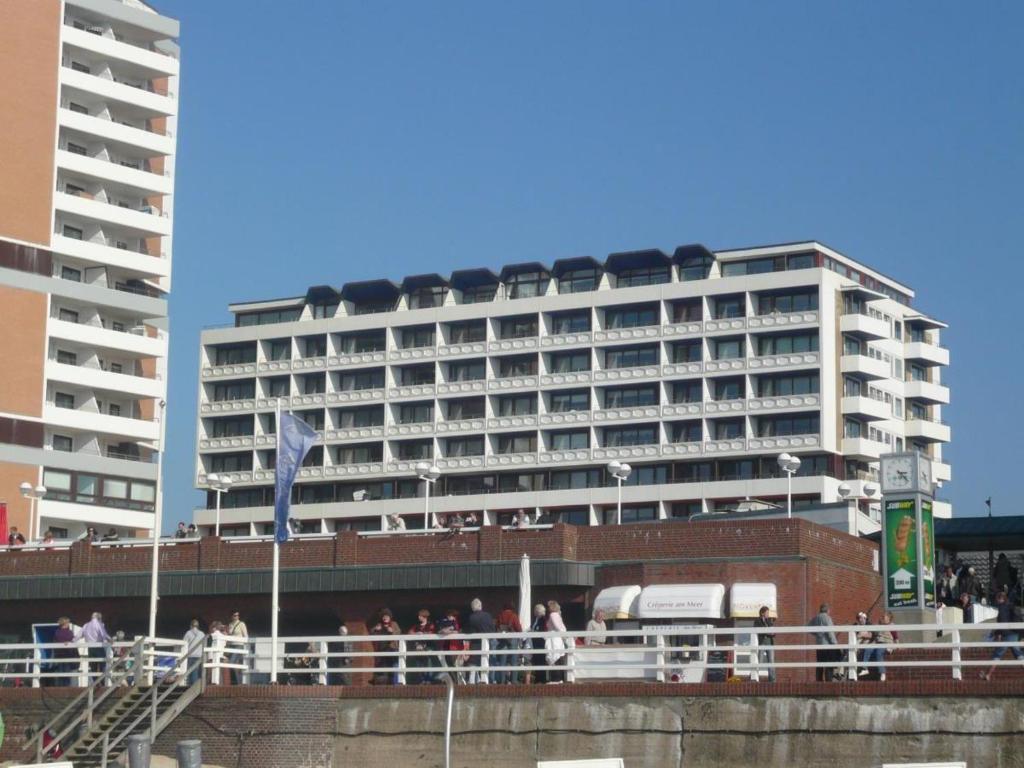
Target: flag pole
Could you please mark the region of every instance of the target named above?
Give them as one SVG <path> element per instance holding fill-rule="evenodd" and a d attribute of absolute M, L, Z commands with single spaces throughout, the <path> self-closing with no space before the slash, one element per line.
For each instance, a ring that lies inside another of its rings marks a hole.
<path fill-rule="evenodd" d="M 156 623 L 158 598 L 159 548 L 162 524 L 162 496 L 163 492 L 162 471 L 166 437 L 166 401 L 162 399 L 159 401 L 160 417 L 157 472 L 153 528 L 151 577 L 151 586 L 148 634 L 150 638 L 156 638 Z"/>
<path fill-rule="evenodd" d="M 278 673 L 278 646 L 279 582 L 279 547 L 277 531 L 278 521 L 275 506 L 273 549 L 272 578 L 271 635 L 271 683 L 276 685 Z M 281 452 L 281 401 L 279 397 L 276 402 L 275 428 L 276 438 L 275 461 L 275 485 L 277 482 Z"/>

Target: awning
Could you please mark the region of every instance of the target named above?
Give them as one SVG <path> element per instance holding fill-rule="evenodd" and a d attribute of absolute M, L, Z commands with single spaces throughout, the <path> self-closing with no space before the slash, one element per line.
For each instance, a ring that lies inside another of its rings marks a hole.
<path fill-rule="evenodd" d="M 704 618 L 724 619 L 723 609 L 725 588 L 722 584 L 662 584 L 645 587 L 641 592 L 638 603 L 637 616 L 642 619 Z"/>
<path fill-rule="evenodd" d="M 777 589 L 775 583 L 734 583 L 731 589 L 730 598 L 730 618 L 756 618 L 762 606 L 768 606 L 771 618 L 777 617 Z"/>
<path fill-rule="evenodd" d="M 594 601 L 593 608 L 595 612 L 599 609 L 603 611 L 607 619 L 637 619 L 637 601 L 641 593 L 641 587 L 637 585 L 629 585 L 627 586 L 618 586 L 606 588 L 599 593 Z"/>

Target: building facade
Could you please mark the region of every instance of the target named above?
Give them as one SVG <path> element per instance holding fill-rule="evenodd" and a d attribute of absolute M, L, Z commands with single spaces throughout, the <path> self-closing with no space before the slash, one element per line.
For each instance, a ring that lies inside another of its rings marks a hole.
<path fill-rule="evenodd" d="M 161 448 L 160 412 L 166 389 L 167 293 L 170 289 L 178 75 L 178 23 L 137 0 L 0 0 L 0 67 L 4 84 L 0 91 L 0 285 L 0 355 L 5 361 L 5 383 L 0 389 L 0 501 L 6 502 L 8 523 L 35 537 L 50 529 L 58 538 L 79 535 L 89 525 L 126 533 L 151 529 L 156 500 L 156 460 Z M 20 489 L 24 483 L 44 493 L 34 504 Z"/>
<path fill-rule="evenodd" d="M 791 485 L 795 507 L 861 498 L 863 531 L 877 526 L 877 461 L 882 452 L 917 449 L 931 457 L 939 484 L 952 478 L 941 452 L 951 433 L 940 417 L 950 393 L 940 380 L 949 352 L 939 344 L 943 324 L 912 308 L 913 290 L 815 241 L 713 253 L 700 245 L 613 254 L 603 262 L 587 257 L 455 272 L 448 278 L 433 274 L 309 289 L 303 297 L 231 305 L 235 327 L 204 330 L 201 340 L 196 472 L 197 486 L 208 490 L 211 475 L 231 478 L 231 490 L 222 496 L 221 533 L 244 535 L 268 533 L 272 519 L 275 435 L 274 412 L 279 400 L 322 436 L 299 472 L 292 510 L 306 532 L 379 529 L 385 512 L 402 514 L 408 528 L 421 527 L 438 514 L 463 510 L 483 511 L 483 524 L 507 524 L 519 508 L 538 512 L 542 520 L 592 526 L 616 522 L 619 491 L 607 465 L 616 460 L 633 468 L 622 488 L 622 522 L 664 520 L 733 509 L 748 499 L 786 504 L 788 481 L 777 460 L 784 451 L 802 459 Z M 207 529 L 216 523 L 216 494 L 211 490 L 195 521 Z M 426 501 L 423 462 L 441 472 Z M 936 503 L 936 515 L 949 516 L 949 504 Z"/>

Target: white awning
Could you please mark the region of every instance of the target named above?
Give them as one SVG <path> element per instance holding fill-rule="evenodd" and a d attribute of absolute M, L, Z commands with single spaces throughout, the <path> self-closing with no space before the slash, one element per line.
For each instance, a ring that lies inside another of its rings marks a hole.
<path fill-rule="evenodd" d="M 597 595 L 593 605 L 594 612 L 599 609 L 603 611 L 607 619 L 637 619 L 637 600 L 641 592 L 641 587 L 636 585 L 610 587 L 603 590 Z"/>
<path fill-rule="evenodd" d="M 722 584 L 662 584 L 648 586 L 641 591 L 636 615 L 642 619 L 707 618 L 722 619 L 725 589 Z"/>
<path fill-rule="evenodd" d="M 756 618 L 762 606 L 768 606 L 771 618 L 777 617 L 777 589 L 775 583 L 734 583 L 731 589 L 730 598 L 730 618 Z"/>

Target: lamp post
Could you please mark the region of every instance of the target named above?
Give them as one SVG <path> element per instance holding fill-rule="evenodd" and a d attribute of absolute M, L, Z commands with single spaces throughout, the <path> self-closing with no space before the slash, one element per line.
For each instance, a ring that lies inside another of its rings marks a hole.
<path fill-rule="evenodd" d="M 215 536 L 219 537 L 221 510 L 221 495 L 229 491 L 232 484 L 231 478 L 227 475 L 219 475 L 215 473 L 207 476 L 207 481 L 210 487 L 216 494 Z"/>
<path fill-rule="evenodd" d="M 787 518 L 792 518 L 792 479 L 793 475 L 799 468 L 801 464 L 801 460 L 797 457 L 784 452 L 778 458 L 778 463 L 783 472 L 787 473 Z"/>
<path fill-rule="evenodd" d="M 38 531 L 37 506 L 38 500 L 44 497 L 47 491 L 46 487 L 40 484 L 33 488 L 32 484 L 28 482 L 22 482 L 19 487 L 23 497 L 29 499 L 30 503 L 30 515 L 28 532 L 29 542 L 35 540 L 39 535 Z"/>
<path fill-rule="evenodd" d="M 617 513 L 616 524 L 621 526 L 622 500 L 622 484 L 629 476 L 631 472 L 631 465 L 613 459 L 607 466 L 608 471 L 617 480 Z"/>
<path fill-rule="evenodd" d="M 419 479 L 424 481 L 425 495 L 424 522 L 424 530 L 430 530 L 430 512 L 429 508 L 430 492 L 431 486 L 437 481 L 441 474 L 440 469 L 435 465 L 429 462 L 424 461 L 416 464 L 416 469 Z"/>

